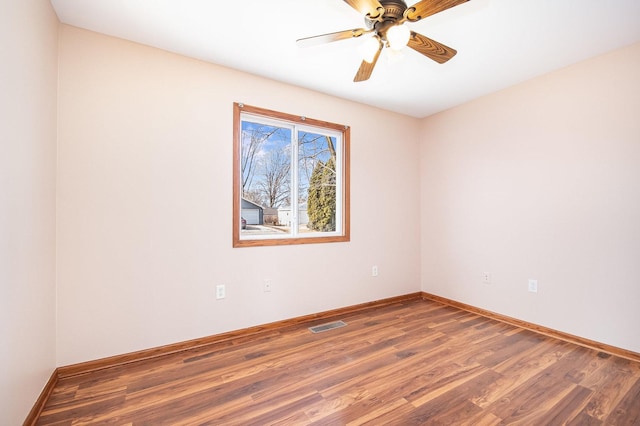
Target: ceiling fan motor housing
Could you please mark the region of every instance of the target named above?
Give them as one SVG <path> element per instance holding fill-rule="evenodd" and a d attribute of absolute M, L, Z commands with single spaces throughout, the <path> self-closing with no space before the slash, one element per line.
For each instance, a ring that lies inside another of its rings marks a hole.
<path fill-rule="evenodd" d="M 464 3 L 470 0 L 421 0 L 409 7 L 404 0 L 343 0 L 360 13 L 365 13 L 364 19 L 366 28 L 358 28 L 309 37 L 297 40 L 299 46 L 307 46 L 360 37 L 365 34 L 374 33 L 367 41 L 373 47 L 361 64 L 354 78 L 354 82 L 361 82 L 369 79 L 382 50 L 386 47 L 397 50 L 407 46 L 422 55 L 441 64 L 446 62 L 456 55 L 456 50 L 413 31 L 403 24 L 407 22 L 414 22 Z"/>
<path fill-rule="evenodd" d="M 384 8 L 384 12 L 380 15 L 374 18 L 373 19 L 369 13 L 365 17 L 365 23 L 368 29 L 374 29 L 384 42 L 386 39 L 386 33 L 388 29 L 399 22 L 403 19 L 403 15 L 407 7 L 406 3 L 402 0 L 381 0 L 380 3 Z"/>
<path fill-rule="evenodd" d="M 376 24 L 379 24 L 385 21 L 389 21 L 394 23 L 402 19 L 407 6 L 403 0 L 381 0 L 380 3 L 383 7 L 385 11 L 380 15 L 372 17 L 370 13 L 365 16 L 365 22 L 368 28 L 375 28 Z"/>

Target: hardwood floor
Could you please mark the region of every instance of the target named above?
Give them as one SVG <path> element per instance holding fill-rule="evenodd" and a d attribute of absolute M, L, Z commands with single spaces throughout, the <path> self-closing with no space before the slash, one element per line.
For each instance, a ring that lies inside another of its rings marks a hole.
<path fill-rule="evenodd" d="M 273 424 L 304 425 L 413 425 L 420 424 L 491 425 L 512 424 L 535 425 L 617 425 L 640 424 L 640 363 L 635 362 L 554 339 L 432 301 L 413 300 L 338 317 L 349 325 L 315 335 L 306 328 L 328 320 L 271 331 L 161 358 L 62 379 L 58 381 L 38 420 L 37 425 L 73 425 L 96 424 L 133 425 L 263 425 Z"/>

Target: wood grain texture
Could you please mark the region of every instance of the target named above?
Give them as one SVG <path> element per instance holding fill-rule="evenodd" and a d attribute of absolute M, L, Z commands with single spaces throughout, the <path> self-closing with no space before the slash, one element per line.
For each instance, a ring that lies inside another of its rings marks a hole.
<path fill-rule="evenodd" d="M 441 64 L 446 62 L 458 53 L 456 50 L 418 33 L 411 31 L 408 46 L 416 51 L 433 60 Z"/>
<path fill-rule="evenodd" d="M 426 300 L 436 301 L 447 305 L 500 321 L 545 335 L 551 337 L 573 343 L 578 345 L 597 350 L 613 355 L 631 360 L 636 362 L 640 362 L 640 353 L 609 345 L 542 326 L 479 308 L 439 296 L 422 292 L 422 297 Z"/>
<path fill-rule="evenodd" d="M 23 424 L 26 425 L 31 425 L 35 424 L 51 395 L 57 384 L 59 376 L 57 369 L 53 371 L 53 372 L 27 416 Z"/>
<path fill-rule="evenodd" d="M 350 425 L 373 424 L 395 425 L 450 424 L 486 425 L 509 424 L 632 424 L 640 422 L 640 363 L 580 346 L 431 300 L 423 300 L 420 295 L 337 313 L 331 318 L 344 320 L 348 326 L 317 334 L 311 333 L 307 327 L 327 322 L 328 317 L 264 329 L 260 332 L 230 337 L 191 349 L 59 379 L 37 421 L 38 425 L 116 424 L 121 425 L 263 425 L 278 424 L 301 425 Z"/>
<path fill-rule="evenodd" d="M 368 14 L 372 16 L 377 16 L 378 12 L 378 9 L 383 9 L 383 7 L 378 0 L 344 0 L 344 2 L 348 4 L 353 8 L 362 14 Z"/>
<path fill-rule="evenodd" d="M 465 3 L 470 0 L 422 0 L 407 9 L 407 18 L 411 21 L 417 21 L 461 4 Z"/>
<path fill-rule="evenodd" d="M 364 60 L 361 61 L 361 64 L 353 80 L 355 82 L 360 82 L 365 81 L 369 79 L 378 60 L 383 49 L 383 44 L 380 42 L 379 48 L 375 54 L 371 62 Z"/>
<path fill-rule="evenodd" d="M 58 377 L 63 378 L 85 374 L 108 368 L 123 367 L 131 363 L 147 361 L 182 352 L 206 347 L 210 345 L 217 345 L 226 342 L 239 342 L 245 339 L 249 340 L 260 334 L 270 333 L 286 327 L 294 326 L 311 322 L 321 323 L 335 317 L 406 301 L 418 300 L 422 297 L 421 293 L 411 293 L 405 295 L 382 299 L 297 317 L 266 324 L 233 331 L 163 346 L 76 364 L 57 368 Z"/>
<path fill-rule="evenodd" d="M 357 28 L 353 29 L 330 33 L 324 34 L 298 39 L 296 42 L 299 47 L 309 47 L 332 42 L 361 37 L 363 35 L 373 31 L 362 28 Z"/>

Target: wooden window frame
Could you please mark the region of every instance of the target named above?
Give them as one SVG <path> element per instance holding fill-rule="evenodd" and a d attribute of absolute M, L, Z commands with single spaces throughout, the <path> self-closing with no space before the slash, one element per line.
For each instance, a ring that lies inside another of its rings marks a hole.
<path fill-rule="evenodd" d="M 330 122 L 303 117 L 239 103 L 233 103 L 233 214 L 232 235 L 233 247 L 252 247 L 344 242 L 350 241 L 350 127 Z M 326 235 L 299 237 L 291 237 L 260 239 L 242 239 L 240 222 L 241 216 L 241 137 L 242 133 L 241 126 L 242 121 L 241 116 L 243 112 L 279 121 L 331 130 L 341 133 L 342 139 L 342 195 L 340 208 L 342 209 L 342 235 Z"/>

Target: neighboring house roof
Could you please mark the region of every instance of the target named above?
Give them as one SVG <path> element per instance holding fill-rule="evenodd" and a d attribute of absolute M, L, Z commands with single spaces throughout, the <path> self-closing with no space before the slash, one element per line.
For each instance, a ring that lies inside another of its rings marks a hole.
<path fill-rule="evenodd" d="M 241 207 L 244 208 L 253 208 L 262 210 L 265 209 L 261 206 L 244 198 L 241 199 L 242 203 Z"/>

